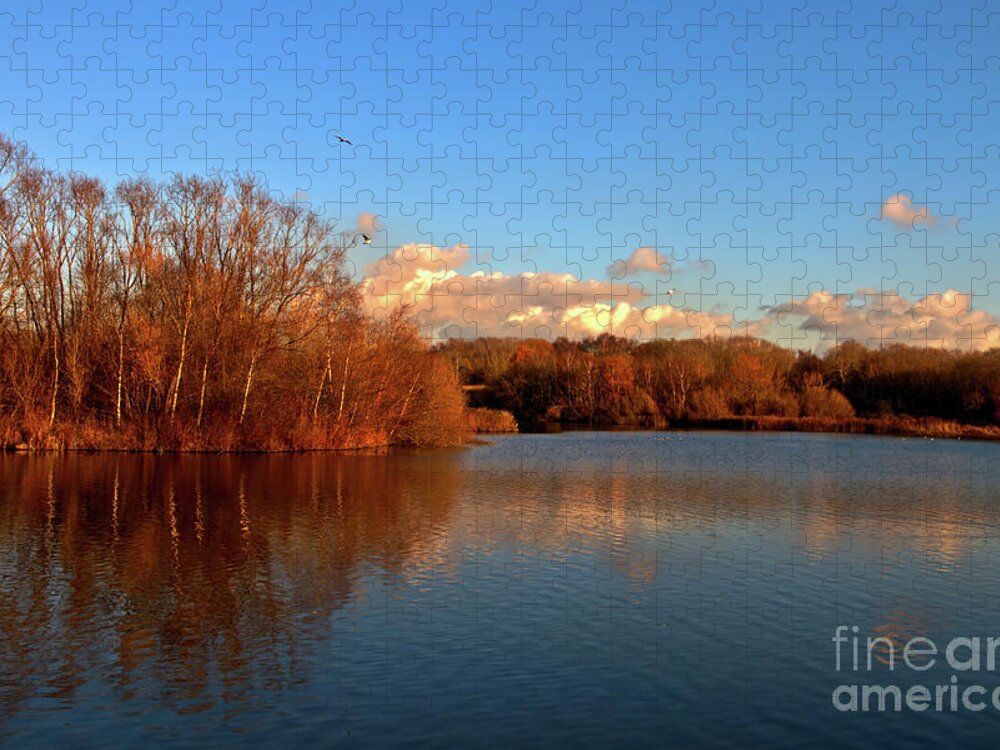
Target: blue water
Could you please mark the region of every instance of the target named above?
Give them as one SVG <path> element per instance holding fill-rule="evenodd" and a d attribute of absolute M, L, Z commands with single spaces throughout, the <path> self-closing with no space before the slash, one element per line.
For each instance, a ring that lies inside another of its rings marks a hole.
<path fill-rule="evenodd" d="M 939 684 L 955 674 L 943 658 L 925 673 L 876 663 L 872 672 L 835 669 L 834 629 L 855 624 L 861 636 L 888 635 L 895 644 L 920 635 L 944 646 L 954 636 L 1000 636 L 1000 444 L 804 434 L 571 432 L 498 437 L 489 445 L 434 452 L 399 451 L 386 455 L 208 456 L 0 456 L 0 741 L 19 747 L 308 743 L 325 746 L 733 746 L 737 747 L 995 745 L 1000 709 L 841 713 L 830 697 L 839 684 Z M 1000 686 L 995 671 L 958 673 L 962 685 Z"/>

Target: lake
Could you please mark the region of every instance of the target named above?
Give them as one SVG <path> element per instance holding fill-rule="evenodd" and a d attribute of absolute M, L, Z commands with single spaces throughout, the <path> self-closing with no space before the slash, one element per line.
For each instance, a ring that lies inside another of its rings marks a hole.
<path fill-rule="evenodd" d="M 980 442 L 775 433 L 675 432 L 568 432 L 491 438 L 492 444 L 442 451 L 398 451 L 383 455 L 314 454 L 241 456 L 63 455 L 0 454 L 0 742 L 19 747 L 270 745 L 554 746 L 836 746 L 995 745 L 1000 708 L 845 712 L 834 708 L 834 691 L 843 684 L 951 685 L 1000 686 L 994 670 L 957 671 L 941 657 L 926 672 L 886 663 L 913 636 L 945 646 L 953 637 L 1000 637 L 1000 445 Z M 851 627 L 877 638 L 873 671 L 851 671 Z"/>

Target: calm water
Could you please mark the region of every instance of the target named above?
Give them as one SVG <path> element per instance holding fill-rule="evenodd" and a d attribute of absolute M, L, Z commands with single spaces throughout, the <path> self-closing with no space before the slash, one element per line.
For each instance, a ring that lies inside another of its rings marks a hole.
<path fill-rule="evenodd" d="M 366 456 L 177 457 L 0 455 L 0 740 L 13 746 L 198 745 L 209 743 L 353 745 L 711 746 L 914 745 L 996 744 L 1000 710 L 847 714 L 834 710 L 830 693 L 842 682 L 946 683 L 953 671 L 939 665 L 924 673 L 837 674 L 832 639 L 837 624 L 902 637 L 1000 636 L 1000 444 L 807 435 L 706 433 L 565 433 L 501 437 L 492 445 L 449 451 Z M 960 679 L 994 688 L 997 673 L 980 672 Z"/>

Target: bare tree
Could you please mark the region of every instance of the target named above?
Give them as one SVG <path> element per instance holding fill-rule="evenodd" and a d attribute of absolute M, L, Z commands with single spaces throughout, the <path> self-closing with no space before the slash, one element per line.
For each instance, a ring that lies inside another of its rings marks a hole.
<path fill-rule="evenodd" d="M 71 236 L 77 218 L 73 211 L 70 183 L 66 178 L 49 173 L 33 166 L 20 176 L 21 190 L 26 212 L 26 252 L 19 264 L 22 279 L 27 289 L 37 284 L 38 294 L 28 303 L 35 308 L 32 313 L 43 333 L 51 358 L 51 381 L 48 423 L 51 428 L 55 423 L 62 370 L 62 357 L 67 319 L 67 304 L 68 268 L 71 257 Z M 35 271 L 37 281 L 29 281 L 30 272 Z"/>
<path fill-rule="evenodd" d="M 146 180 L 127 180 L 118 186 L 116 194 L 123 209 L 118 216 L 118 230 L 114 250 L 114 268 L 112 276 L 112 292 L 115 302 L 115 328 L 117 343 L 117 370 L 115 388 L 115 425 L 121 429 L 125 362 L 125 344 L 130 310 L 137 287 L 141 284 L 143 271 L 148 266 L 154 244 L 157 240 L 156 231 L 158 212 L 158 191 L 152 183 Z"/>
<path fill-rule="evenodd" d="M 161 288 L 164 305 L 177 331 L 179 342 L 176 371 L 169 400 L 169 420 L 174 423 L 188 350 L 189 338 L 199 282 L 199 272 L 203 264 L 203 257 L 209 247 L 213 223 L 217 218 L 219 205 L 217 198 L 219 187 L 218 182 L 197 177 L 183 178 L 179 177 L 167 189 L 167 200 L 171 208 L 165 229 L 168 246 L 171 254 L 169 260 L 173 270 L 173 283 L 164 284 Z"/>

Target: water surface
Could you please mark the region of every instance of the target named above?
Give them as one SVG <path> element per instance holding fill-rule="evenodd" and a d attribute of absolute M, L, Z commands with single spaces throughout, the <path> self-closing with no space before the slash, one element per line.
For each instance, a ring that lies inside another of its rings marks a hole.
<path fill-rule="evenodd" d="M 0 741 L 19 747 L 135 745 L 202 746 L 208 743 L 356 745 L 487 746 L 804 746 L 822 740 L 828 745 L 994 744 L 1000 711 L 842 714 L 832 706 L 831 690 L 851 678 L 835 672 L 832 637 L 837 624 L 857 625 L 861 634 L 925 635 L 943 643 L 952 637 L 1000 635 L 1000 446 L 988 443 L 801 434 L 663 433 L 614 432 L 507 436 L 486 447 L 375 456 L 325 454 L 265 456 L 0 455 Z M 862 675 L 867 682 L 947 681 L 952 671 L 935 669 L 920 675 Z M 1000 685 L 993 672 L 968 678 L 991 687 Z"/>

